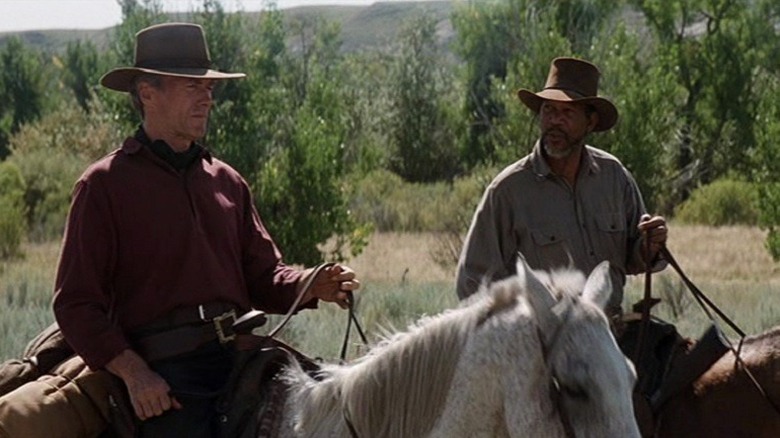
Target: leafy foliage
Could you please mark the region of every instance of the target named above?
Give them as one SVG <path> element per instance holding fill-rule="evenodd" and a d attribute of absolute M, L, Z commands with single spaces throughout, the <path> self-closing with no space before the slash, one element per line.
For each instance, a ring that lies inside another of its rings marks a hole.
<path fill-rule="evenodd" d="M 24 181 L 24 209 L 27 218 L 22 224 L 30 231 L 32 239 L 38 241 L 61 237 L 72 189 L 77 179 L 89 163 L 118 147 L 120 136 L 116 126 L 105 114 L 104 110 L 96 101 L 88 113 L 77 105 L 64 104 L 60 110 L 48 114 L 35 123 L 24 126 L 11 142 L 12 153 L 7 162 L 18 168 Z"/>
<path fill-rule="evenodd" d="M 328 78 L 338 73 L 338 42 L 336 29 L 319 22 L 294 24 L 295 31 L 300 37 L 300 57 L 291 56 L 283 52 L 277 52 L 275 61 L 280 63 L 279 75 L 274 82 L 265 77 L 259 80 L 270 84 L 271 95 L 279 105 L 272 108 L 262 107 L 270 112 L 258 114 L 275 128 L 266 146 L 265 155 L 254 181 L 258 207 L 267 226 L 289 261 L 309 265 L 322 261 L 323 244 L 335 238 L 335 246 L 331 245 L 327 251 L 326 258 L 341 260 L 360 253 L 366 242 L 371 227 L 356 222 L 348 210 L 343 178 L 346 173 L 344 145 L 351 134 L 346 105 L 348 100 L 342 90 Z M 260 58 L 270 67 L 267 58 Z"/>
<path fill-rule="evenodd" d="M 24 217 L 25 213 L 24 197 L 25 189 L 25 183 L 20 171 L 14 164 L 7 162 L 0 162 L 0 260 L 10 258 L 20 254 L 20 247 L 26 230 Z"/>
<path fill-rule="evenodd" d="M 18 38 L 12 38 L 0 51 L 0 106 L 0 160 L 5 158 L 9 154 L 8 145 L 11 135 L 17 132 L 24 123 L 34 121 L 42 114 L 44 103 L 44 77 L 39 56 L 29 48 L 25 47 Z"/>
<path fill-rule="evenodd" d="M 734 225 L 757 225 L 759 216 L 758 205 L 758 191 L 755 184 L 723 178 L 694 190 L 690 198 L 677 207 L 675 216 L 680 222 L 713 226 Z"/>
<path fill-rule="evenodd" d="M 632 172 L 650 209 L 672 216 L 693 207 L 676 207 L 714 182 L 726 178 L 758 182 L 760 225 L 769 231 L 769 251 L 780 256 L 780 185 L 779 176 L 780 93 L 780 4 L 774 0 L 572 0 L 553 2 L 537 0 L 489 0 L 457 3 L 449 23 L 436 20 L 436 14 L 416 14 L 388 44 L 395 52 L 372 50 L 344 53 L 340 27 L 326 18 L 271 9 L 257 16 L 225 13 L 219 0 L 202 0 L 188 19 L 204 25 L 215 65 L 222 70 L 248 72 L 245 80 L 224 82 L 217 90 L 207 145 L 218 156 L 235 167 L 252 184 L 262 216 L 292 262 L 308 262 L 324 257 L 338 258 L 359 250 L 372 221 L 379 229 L 430 229 L 455 235 L 465 232 L 465 224 L 447 225 L 425 217 L 433 207 L 441 211 L 431 217 L 461 217 L 437 199 L 456 199 L 466 181 L 481 181 L 483 169 L 500 168 L 528 152 L 537 138 L 536 118 L 516 99 L 517 88 L 539 89 L 544 83 L 552 57 L 575 56 L 591 60 L 602 69 L 601 93 L 616 103 L 621 117 L 615 129 L 589 139 L 594 145 L 615 154 Z M 62 54 L 44 54 L 10 38 L 0 50 L 0 154 L 21 171 L 25 184 L 25 227 L 34 240 L 54 235 L 66 206 L 70 184 L 91 157 L 133 129 L 139 119 L 123 94 L 94 88 L 100 74 L 113 66 L 132 64 L 135 32 L 148 25 L 171 20 L 157 0 L 119 0 L 124 22 L 112 30 L 107 52 L 86 41 L 70 44 Z M 79 144 L 79 149 L 61 149 L 62 143 Z M 463 203 L 474 208 L 478 195 Z"/>
<path fill-rule="evenodd" d="M 442 97 L 447 95 L 453 80 L 445 76 L 445 70 L 435 44 L 436 21 L 430 16 L 423 14 L 406 24 L 401 32 L 401 48 L 390 77 L 391 84 L 389 129 L 394 150 L 389 164 L 391 169 L 408 181 L 417 182 L 429 182 L 452 178 L 458 171 L 456 140 L 456 132 L 453 121 L 454 115 L 448 113 Z"/>
<path fill-rule="evenodd" d="M 85 110 L 89 110 L 91 101 L 94 95 L 93 89 L 98 82 L 99 78 L 105 67 L 101 61 L 100 56 L 96 47 L 91 41 L 78 41 L 69 44 L 66 51 L 63 68 L 64 70 L 63 75 L 65 84 L 73 93 L 80 107 Z"/>

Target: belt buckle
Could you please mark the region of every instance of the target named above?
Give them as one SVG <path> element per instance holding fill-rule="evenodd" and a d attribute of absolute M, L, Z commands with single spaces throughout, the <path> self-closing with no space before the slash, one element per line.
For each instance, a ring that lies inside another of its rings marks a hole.
<path fill-rule="evenodd" d="M 227 336 L 224 329 L 221 321 L 230 320 L 231 327 L 236 320 L 236 314 L 235 310 L 231 310 L 226 312 L 221 315 L 217 316 L 212 319 L 219 342 L 222 344 L 235 340 L 236 335 L 232 332 Z"/>

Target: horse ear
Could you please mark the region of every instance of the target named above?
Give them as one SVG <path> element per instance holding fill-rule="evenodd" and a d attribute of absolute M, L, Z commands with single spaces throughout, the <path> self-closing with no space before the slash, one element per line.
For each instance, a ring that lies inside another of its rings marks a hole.
<path fill-rule="evenodd" d="M 604 310 L 612 293 L 612 283 L 610 274 L 609 261 L 602 261 L 590 274 L 586 282 L 582 295 L 583 299 L 594 303 Z"/>
<path fill-rule="evenodd" d="M 545 338 L 553 333 L 555 333 L 557 327 L 560 323 L 560 318 L 553 310 L 557 302 L 555 298 L 552 294 L 538 278 L 522 256 L 518 255 L 517 276 L 518 282 L 524 289 L 528 302 L 535 314 L 537 322 Z M 548 343 L 543 338 L 543 343 Z"/>

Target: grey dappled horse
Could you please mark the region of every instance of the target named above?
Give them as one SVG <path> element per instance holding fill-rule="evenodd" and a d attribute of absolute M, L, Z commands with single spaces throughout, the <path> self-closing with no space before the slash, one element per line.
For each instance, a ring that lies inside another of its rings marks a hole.
<path fill-rule="evenodd" d="M 285 403 L 281 437 L 358 437 L 362 438 L 467 437 L 639 437 L 633 413 L 631 397 L 635 376 L 633 368 L 621 353 L 612 336 L 602 309 L 611 293 L 608 264 L 602 262 L 586 280 L 580 272 L 564 271 L 549 274 L 532 271 L 522 260 L 518 265 L 518 275 L 498 282 L 472 297 L 460 307 L 420 321 L 405 332 L 392 335 L 365 356 L 348 365 L 328 365 L 322 371 L 322 379 L 314 380 L 295 366 L 287 370 L 284 377 L 292 388 Z"/>

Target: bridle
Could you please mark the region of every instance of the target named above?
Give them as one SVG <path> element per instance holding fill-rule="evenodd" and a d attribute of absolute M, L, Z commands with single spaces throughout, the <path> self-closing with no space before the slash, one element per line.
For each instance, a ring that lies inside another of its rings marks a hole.
<path fill-rule="evenodd" d="M 550 397 L 556 410 L 559 414 L 564 432 L 565 436 L 571 438 L 576 438 L 574 429 L 563 405 L 560 383 L 554 369 L 550 367 L 551 376 L 549 385 Z M 542 348 L 542 356 L 545 364 L 549 364 L 549 357 L 560 337 L 563 326 L 567 323 L 570 318 L 571 312 L 571 306 L 569 306 L 560 318 L 559 324 L 556 325 L 555 330 L 547 342 L 544 342 L 545 336 L 537 326 L 537 335 L 539 337 Z"/>
<path fill-rule="evenodd" d="M 727 345 L 729 350 L 734 354 L 735 360 L 734 369 L 743 371 L 753 386 L 760 395 L 780 417 L 780 406 L 770 398 L 767 392 L 758 381 L 740 355 L 746 334 L 689 279 L 665 245 L 660 248 L 659 254 L 672 266 L 704 312 L 721 338 Z M 643 345 L 646 341 L 647 331 L 650 319 L 650 309 L 652 300 L 651 285 L 652 263 L 648 262 L 649 256 L 649 245 L 646 243 L 646 262 L 645 283 L 642 316 L 637 345 L 634 355 L 635 363 L 642 358 Z M 737 347 L 725 336 L 713 313 L 740 336 Z M 648 242 L 647 235 L 644 242 Z M 660 420 L 656 417 L 655 421 Z"/>
<path fill-rule="evenodd" d="M 302 299 L 311 288 L 319 274 L 326 268 L 337 265 L 333 262 L 327 262 L 316 266 L 313 270 L 300 290 L 296 298 L 281 321 L 277 325 L 274 329 L 270 331 L 267 337 L 274 338 L 290 320 L 301 303 Z M 364 344 L 368 346 L 368 342 L 362 328 L 355 315 L 354 308 L 354 299 L 351 291 L 346 291 L 347 296 L 348 316 L 346 332 L 342 345 L 340 356 L 341 361 L 345 360 L 349 336 L 351 329 L 351 325 L 353 321 Z"/>
<path fill-rule="evenodd" d="M 313 270 L 300 290 L 296 298 L 283 319 L 277 325 L 266 337 L 274 338 L 290 320 L 301 303 L 302 299 L 311 288 L 317 278 L 324 269 L 336 265 L 334 262 L 327 262 L 316 266 Z M 354 299 L 352 291 L 347 291 L 347 300 L 348 314 L 347 325 L 340 354 L 340 359 L 343 363 L 346 359 L 347 349 L 352 322 L 354 323 L 364 345 L 368 345 L 368 341 L 354 311 Z M 348 411 L 345 406 L 343 414 L 344 419 L 352 438 L 358 438 L 358 434 L 353 425 Z"/>

